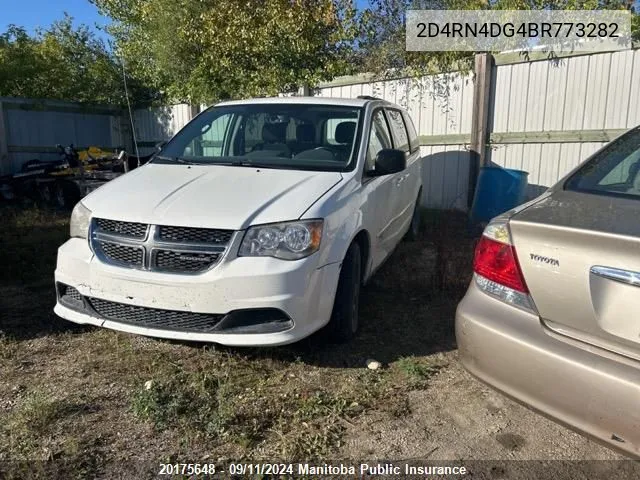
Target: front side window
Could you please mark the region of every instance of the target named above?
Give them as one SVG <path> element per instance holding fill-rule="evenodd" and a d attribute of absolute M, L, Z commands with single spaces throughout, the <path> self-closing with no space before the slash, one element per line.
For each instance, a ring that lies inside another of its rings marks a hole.
<path fill-rule="evenodd" d="M 391 138 L 388 126 L 382 110 L 378 110 L 373 116 L 369 139 L 368 146 L 365 169 L 365 171 L 370 171 L 375 169 L 375 160 L 379 152 L 384 149 L 389 149 L 393 148 L 392 145 Z"/>
<path fill-rule="evenodd" d="M 153 160 L 157 163 L 181 162 L 185 163 L 248 166 L 254 165 L 266 168 L 301 169 L 340 171 L 352 169 L 355 165 L 357 157 L 357 138 L 360 126 L 362 108 L 320 105 L 294 104 L 256 104 L 217 106 L 201 114 L 178 133 Z"/>
<path fill-rule="evenodd" d="M 598 194 L 610 194 L 636 197 L 640 198 L 640 128 L 634 130 L 613 141 L 573 175 L 565 184 L 565 190 L 580 191 Z"/>

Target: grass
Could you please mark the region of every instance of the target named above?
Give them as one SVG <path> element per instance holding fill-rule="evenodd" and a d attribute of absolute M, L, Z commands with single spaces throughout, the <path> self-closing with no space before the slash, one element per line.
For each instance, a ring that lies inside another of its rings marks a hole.
<path fill-rule="evenodd" d="M 257 453 L 264 457 L 290 460 L 320 457 L 327 454 L 349 421 L 384 395 L 385 373 L 366 370 L 340 373 L 318 370 L 311 372 L 304 363 L 267 361 L 254 358 L 223 353 L 224 362 L 217 361 L 221 355 L 202 353 L 202 357 L 188 367 L 167 365 L 148 380 L 136 386 L 131 396 L 131 410 L 138 419 L 149 423 L 158 431 L 175 430 L 185 438 L 200 438 L 219 448 L 230 443 L 254 457 Z"/>
<path fill-rule="evenodd" d="M 339 455 L 347 432 L 356 429 L 361 418 L 374 412 L 394 418 L 406 415 L 410 391 L 428 388 L 430 379 L 446 366 L 455 344 L 452 321 L 455 306 L 468 282 L 473 240 L 465 238 L 458 215 L 434 217 L 430 212 L 422 241 L 403 244 L 362 293 L 361 313 L 362 331 L 350 345 L 331 345 L 314 337 L 297 345 L 272 349 L 232 349 L 219 346 L 163 341 L 98 329 L 84 328 L 62 321 L 51 312 L 54 303 L 53 280 L 56 249 L 68 236 L 67 216 L 34 207 L 0 206 L 3 227 L 0 231 L 0 259 L 5 267 L 0 275 L 0 427 L 0 477 L 13 478 L 33 477 L 50 478 L 124 477 L 134 463 L 141 466 L 141 477 L 154 476 L 158 461 L 281 460 L 313 460 Z M 32 463 L 2 463 L 1 460 L 37 461 L 42 470 L 34 473 Z M 368 370 L 365 362 L 371 358 L 383 363 L 379 370 Z"/>
<path fill-rule="evenodd" d="M 414 357 L 402 357 L 396 363 L 396 368 L 405 375 L 407 382 L 413 387 L 417 387 L 424 386 L 430 377 L 436 374 L 442 367 L 442 365 L 435 363 L 429 359 Z"/>
<path fill-rule="evenodd" d="M 53 278 L 52 264 L 55 260 L 56 249 L 68 238 L 68 220 L 69 214 L 48 209 L 41 209 L 34 205 L 28 205 L 24 207 L 0 207 L 0 218 L 2 218 L 2 228 L 0 228 L 0 264 L 4 266 L 0 271 L 0 285 L 6 285 L 27 284 Z"/>

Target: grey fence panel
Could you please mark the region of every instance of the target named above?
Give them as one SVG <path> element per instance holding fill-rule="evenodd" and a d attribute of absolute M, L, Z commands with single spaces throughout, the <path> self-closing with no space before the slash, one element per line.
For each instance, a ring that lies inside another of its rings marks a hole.
<path fill-rule="evenodd" d="M 67 145 L 72 144 L 80 148 L 92 146 L 113 149 L 119 147 L 132 150 L 132 142 L 130 120 L 128 113 L 117 108 L 89 106 L 66 102 L 13 98 L 0 98 L 2 118 L 0 145 L 0 173 L 6 174 L 19 171 L 24 163 L 33 159 L 47 160 L 60 158 L 54 149 L 57 144 Z M 153 153 L 156 143 L 170 138 L 192 118 L 192 110 L 189 105 L 181 104 L 172 106 L 138 110 L 134 112 L 134 121 L 140 154 Z"/>
<path fill-rule="evenodd" d="M 158 142 L 168 140 L 191 120 L 191 106 L 186 104 L 177 104 L 179 105 L 138 110 L 134 114 L 134 122 L 137 140 L 141 155 L 152 153 L 154 151 L 154 147 Z"/>
<path fill-rule="evenodd" d="M 534 196 L 554 184 L 593 153 L 625 130 L 640 124 L 640 49 L 531 61 L 499 64 L 493 68 L 490 113 L 490 143 L 487 147 L 489 160 L 493 165 L 529 171 L 529 197 Z M 409 110 L 421 138 L 424 166 L 424 186 L 423 204 L 429 207 L 467 209 L 469 168 L 471 157 L 467 147 L 473 115 L 473 77 L 453 73 L 414 79 L 403 79 L 380 82 L 354 82 L 353 78 L 334 81 L 317 89 L 320 96 L 350 98 L 360 95 L 373 95 L 403 105 Z"/>
<path fill-rule="evenodd" d="M 419 79 L 402 79 L 342 85 L 321 86 L 316 92 L 317 96 L 344 98 L 354 98 L 361 95 L 368 95 L 382 98 L 405 107 L 412 118 L 419 136 L 432 137 L 451 135 L 468 135 L 471 131 L 473 84 L 471 75 L 452 74 L 432 76 Z M 466 210 L 471 155 L 466 146 L 460 143 L 445 145 L 422 145 L 421 150 L 423 158 L 423 192 L 422 205 L 431 208 Z"/>
<path fill-rule="evenodd" d="M 570 57 L 552 60 L 497 66 L 494 73 L 494 96 L 492 108 L 492 132 L 551 132 L 551 134 L 587 131 L 605 131 L 630 129 L 640 123 L 640 50 L 622 51 Z M 566 141 L 555 143 L 512 143 L 504 145 L 492 145 L 490 159 L 496 165 L 529 171 L 530 197 L 555 183 L 607 142 L 579 141 L 567 137 Z"/>
<path fill-rule="evenodd" d="M 466 210 L 467 206 L 467 197 L 471 156 L 465 145 L 427 146 L 420 147 L 423 160 L 422 168 L 423 184 L 422 205 L 428 208 Z"/>
<path fill-rule="evenodd" d="M 116 110 L 101 110 L 94 113 L 91 108 L 83 107 L 69 103 L 34 101 L 10 98 L 2 98 L 4 119 L 4 140 L 8 154 L 2 166 L 2 172 L 7 173 L 18 171 L 26 161 L 33 159 L 45 160 L 59 158 L 54 149 L 57 144 L 67 145 L 72 144 L 82 148 L 93 145 L 104 147 L 113 145 L 112 130 L 112 123 L 121 114 Z"/>

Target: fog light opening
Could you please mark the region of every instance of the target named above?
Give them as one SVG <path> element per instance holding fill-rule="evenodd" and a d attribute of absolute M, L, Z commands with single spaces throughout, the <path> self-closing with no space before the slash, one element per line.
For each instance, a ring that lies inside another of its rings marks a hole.
<path fill-rule="evenodd" d="M 287 314 L 277 309 L 270 308 L 268 309 L 251 309 L 234 311 L 225 316 L 216 329 L 224 333 L 275 333 L 290 330 L 293 326 L 293 322 Z"/>

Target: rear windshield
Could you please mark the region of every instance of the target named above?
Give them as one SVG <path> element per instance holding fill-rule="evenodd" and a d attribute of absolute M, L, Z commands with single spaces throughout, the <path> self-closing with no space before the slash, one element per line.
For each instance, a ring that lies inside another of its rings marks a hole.
<path fill-rule="evenodd" d="M 640 198 L 640 128 L 636 128 L 610 143 L 572 176 L 565 184 L 565 190 L 579 191 L 597 194 L 627 196 L 631 198 Z"/>

